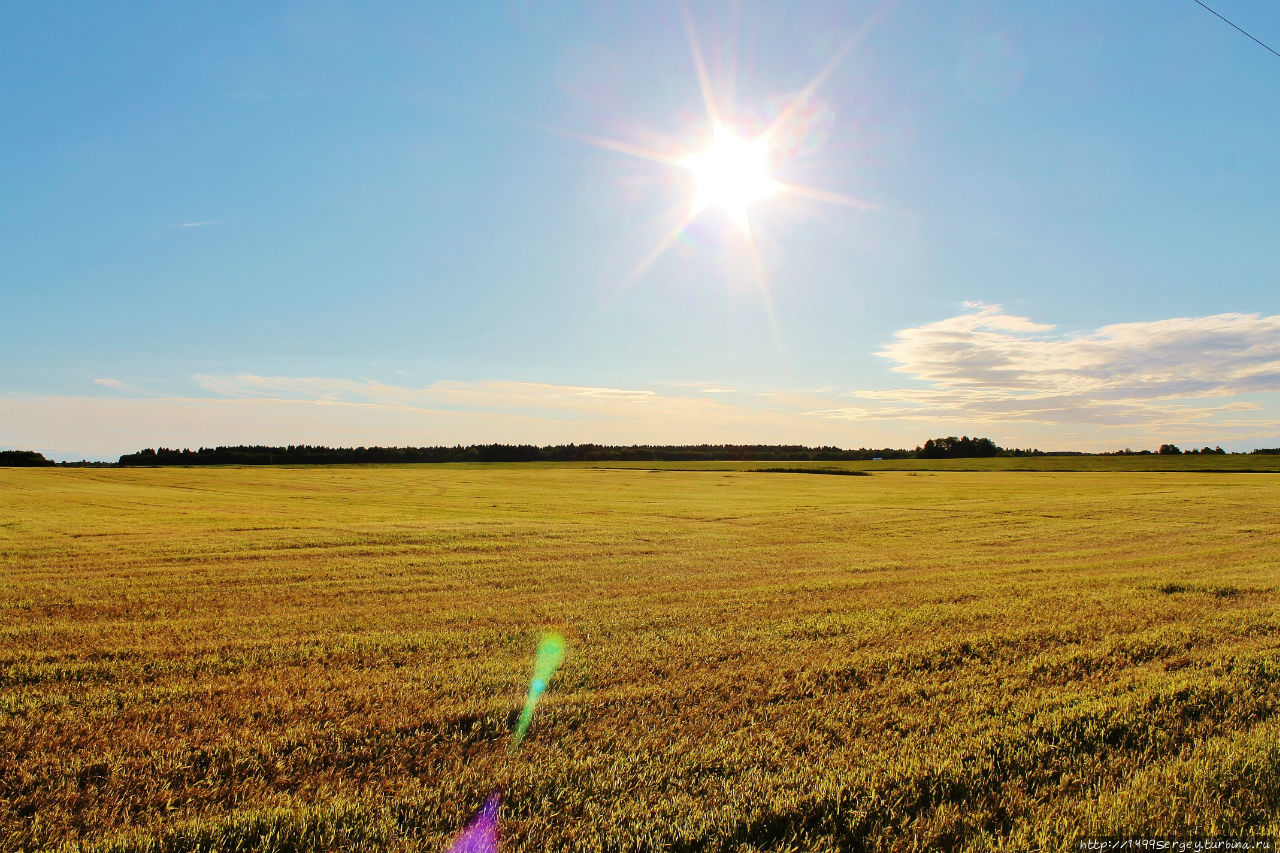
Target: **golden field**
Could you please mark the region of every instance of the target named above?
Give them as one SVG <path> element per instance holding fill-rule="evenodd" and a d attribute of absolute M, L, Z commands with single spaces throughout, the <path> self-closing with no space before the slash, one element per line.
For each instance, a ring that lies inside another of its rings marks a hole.
<path fill-rule="evenodd" d="M 1280 474 L 1077 469 L 1050 459 L 1051 470 L 949 470 L 982 464 L 861 465 L 871 476 L 821 476 L 753 471 L 782 464 L 419 466 L 282 468 L 0 469 L 0 850 L 441 851 L 494 787 L 503 786 L 503 851 L 1065 850 L 1079 834 L 1280 834 Z M 508 752 L 508 731 L 525 695 L 540 631 L 565 635 L 569 648 L 520 750 Z M 1227 464 L 1206 456 L 1185 467 Z"/>

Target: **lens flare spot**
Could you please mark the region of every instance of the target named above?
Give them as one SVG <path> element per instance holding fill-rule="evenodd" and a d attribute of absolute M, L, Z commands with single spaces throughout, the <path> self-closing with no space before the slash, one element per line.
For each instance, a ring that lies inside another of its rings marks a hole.
<path fill-rule="evenodd" d="M 447 853 L 498 853 L 499 825 L 498 817 L 501 801 L 501 793 L 495 790 L 487 799 L 477 814 L 449 848 Z"/>
<path fill-rule="evenodd" d="M 518 747 L 527 733 L 538 702 L 554 673 L 563 661 L 565 650 L 565 639 L 558 634 L 548 633 L 543 636 L 540 642 L 535 662 L 534 672 L 524 707 L 513 733 L 512 749 Z"/>

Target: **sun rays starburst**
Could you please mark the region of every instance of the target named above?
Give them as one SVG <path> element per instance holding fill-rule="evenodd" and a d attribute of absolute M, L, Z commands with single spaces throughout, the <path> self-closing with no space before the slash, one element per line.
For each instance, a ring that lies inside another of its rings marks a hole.
<path fill-rule="evenodd" d="M 744 260 L 772 327 L 773 316 L 765 267 L 758 244 L 758 227 L 751 217 L 753 209 L 777 203 L 783 196 L 864 210 L 881 209 L 873 203 L 826 188 L 809 186 L 783 178 L 789 161 L 797 155 L 784 141 L 799 124 L 819 88 L 862 40 L 887 6 L 882 6 L 860 26 L 802 88 L 782 104 L 765 127 L 735 118 L 727 102 L 718 101 L 691 15 L 682 5 L 681 13 L 693 65 L 706 113 L 706 128 L 698 135 L 702 143 L 672 141 L 665 151 L 621 139 L 581 134 L 568 134 L 593 146 L 665 166 L 671 174 L 683 175 L 689 187 L 687 196 L 664 217 L 668 223 L 651 249 L 642 258 L 622 284 L 619 293 L 638 281 L 701 217 L 719 212 L 729 227 L 725 247 Z"/>

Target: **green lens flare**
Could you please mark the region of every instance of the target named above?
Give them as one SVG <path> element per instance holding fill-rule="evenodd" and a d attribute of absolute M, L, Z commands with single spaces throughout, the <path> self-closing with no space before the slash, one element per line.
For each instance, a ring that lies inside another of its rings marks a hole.
<path fill-rule="evenodd" d="M 520 745 L 530 726 L 534 711 L 552 676 L 563 660 L 565 649 L 564 637 L 554 633 L 548 633 L 543 635 L 538 648 L 533 677 L 523 710 L 513 733 L 512 750 Z"/>

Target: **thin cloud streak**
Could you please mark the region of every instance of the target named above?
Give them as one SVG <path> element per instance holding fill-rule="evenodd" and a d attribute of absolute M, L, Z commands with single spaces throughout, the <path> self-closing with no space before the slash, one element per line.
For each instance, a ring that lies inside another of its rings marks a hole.
<path fill-rule="evenodd" d="M 233 444 L 442 445 L 481 443 L 601 443 L 624 444 L 776 443 L 856 444 L 850 425 L 797 413 L 728 405 L 705 397 L 615 396 L 579 392 L 609 390 L 519 383 L 450 383 L 438 407 L 425 406 L 427 394 L 406 402 L 241 396 L 212 398 L 0 397 L 0 445 L 52 451 L 64 457 L 82 454 L 102 458 L 151 446 L 192 447 Z"/>

